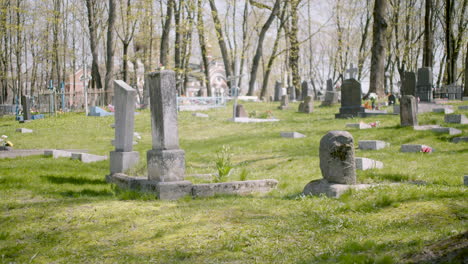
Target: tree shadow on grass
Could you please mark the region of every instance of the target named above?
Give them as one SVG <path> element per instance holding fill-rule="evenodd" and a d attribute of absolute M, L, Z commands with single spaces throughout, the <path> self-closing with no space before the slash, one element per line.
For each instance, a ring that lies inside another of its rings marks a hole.
<path fill-rule="evenodd" d="M 48 176 L 40 176 L 40 178 L 44 179 L 51 183 L 56 184 L 69 184 L 82 185 L 89 184 L 93 185 L 106 184 L 106 182 L 102 179 L 89 179 L 81 177 L 64 177 L 52 176 L 46 175 Z"/>
<path fill-rule="evenodd" d="M 107 196 L 109 197 L 114 195 L 111 190 L 98 190 L 84 189 L 79 191 L 75 191 L 67 190 L 69 191 L 60 192 L 59 194 L 64 197 L 103 197 Z"/>

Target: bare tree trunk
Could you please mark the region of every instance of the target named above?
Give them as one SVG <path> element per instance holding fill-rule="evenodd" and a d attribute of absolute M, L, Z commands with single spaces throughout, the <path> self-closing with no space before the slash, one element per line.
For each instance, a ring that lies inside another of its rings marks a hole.
<path fill-rule="evenodd" d="M 222 25 L 218 16 L 218 11 L 215 4 L 215 0 L 209 0 L 210 5 L 212 12 L 211 12 L 215 27 L 218 41 L 222 55 L 226 74 L 227 78 L 227 84 L 230 90 L 231 86 L 231 82 L 232 72 L 231 66 L 232 66 L 231 62 L 226 45 L 222 28 Z"/>
<path fill-rule="evenodd" d="M 265 38 L 266 34 L 268 30 L 278 13 L 280 8 L 280 0 L 276 0 L 273 8 L 270 15 L 267 20 L 263 26 L 259 35 L 259 39 L 258 39 L 256 52 L 253 61 L 250 75 L 249 88 L 247 95 L 252 96 L 253 96 L 254 92 L 255 85 L 258 67 L 259 67 L 260 58 L 262 57 L 263 49 L 263 42 Z"/>
<path fill-rule="evenodd" d="M 160 57 L 160 65 L 165 66 L 167 66 L 168 63 L 167 58 L 169 46 L 169 36 L 174 4 L 175 6 L 175 0 L 169 0 L 167 4 L 167 8 L 166 17 L 164 24 L 163 31 L 161 38 Z"/>
<path fill-rule="evenodd" d="M 387 24 L 385 16 L 387 7 L 387 0 L 375 0 L 374 13 L 373 38 L 371 64 L 370 78 L 369 93 L 375 93 L 379 96 L 384 97 L 384 80 L 385 70 L 384 66 L 385 58 L 386 34 Z"/>
<path fill-rule="evenodd" d="M 104 88 L 105 94 L 104 99 L 107 105 L 111 103 L 111 93 L 113 93 L 114 66 L 114 38 L 115 40 L 114 30 L 116 14 L 116 4 L 115 0 L 109 0 L 108 26 L 107 31 L 107 49 L 106 53 L 107 57 L 106 64 L 106 71 Z"/>
<path fill-rule="evenodd" d="M 468 97 L 468 41 L 466 45 L 465 63 L 464 78 L 465 78 L 464 83 L 464 97 Z"/>
<path fill-rule="evenodd" d="M 288 2 L 292 3 L 291 4 L 291 27 L 289 33 L 290 45 L 290 55 L 289 60 L 292 76 L 292 82 L 293 86 L 296 91 L 296 98 L 302 98 L 301 84 L 301 80 L 299 72 L 299 61 L 300 45 L 298 39 L 298 25 L 299 21 L 298 12 L 298 6 L 302 0 L 292 0 Z"/>
<path fill-rule="evenodd" d="M 101 76 L 99 72 L 98 54 L 97 35 L 96 7 L 96 0 L 86 0 L 86 2 L 88 13 L 89 34 L 90 40 L 90 45 L 92 56 L 92 61 L 91 74 L 92 80 L 91 82 L 93 87 L 102 88 L 102 83 Z"/>
<path fill-rule="evenodd" d="M 207 56 L 207 50 L 205 40 L 204 25 L 202 5 L 203 0 L 198 0 L 197 5 L 197 26 L 202 57 L 204 70 L 205 78 L 205 84 L 207 91 L 207 96 L 211 97 L 212 93 L 210 85 L 209 64 Z"/>
<path fill-rule="evenodd" d="M 433 63 L 433 38 L 434 40 L 433 33 L 432 24 L 433 16 L 433 7 L 432 0 L 425 0 L 425 22 L 424 37 L 423 60 L 423 66 L 426 67 L 431 67 L 432 69 Z"/>
<path fill-rule="evenodd" d="M 358 63 L 357 68 L 358 66 L 358 71 L 357 80 L 361 80 L 365 61 L 367 56 L 365 55 L 366 45 L 369 29 L 371 18 L 369 8 L 370 10 L 370 0 L 366 0 L 366 16 L 362 31 L 361 37 L 361 41 L 359 49 L 358 59 Z"/>

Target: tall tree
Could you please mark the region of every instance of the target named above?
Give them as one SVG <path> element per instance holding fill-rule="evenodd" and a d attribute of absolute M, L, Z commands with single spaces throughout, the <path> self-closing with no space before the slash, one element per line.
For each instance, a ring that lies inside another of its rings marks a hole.
<path fill-rule="evenodd" d="M 260 59 L 263 53 L 263 43 L 267 32 L 273 22 L 275 18 L 278 14 L 280 9 L 280 5 L 281 1 L 280 0 L 276 0 L 272 9 L 270 15 L 264 25 L 263 25 L 258 38 L 256 51 L 253 60 L 251 68 L 250 78 L 249 85 L 249 89 L 247 95 L 251 96 L 254 95 L 254 91 L 256 79 L 257 72 L 259 65 Z M 251 0 L 251 4 L 253 1 Z"/>
<path fill-rule="evenodd" d="M 98 48 L 97 25 L 98 27 L 97 18 L 97 0 L 86 0 L 86 4 L 88 13 L 88 20 L 89 34 L 90 46 L 92 55 L 91 78 L 92 76 L 91 84 L 96 88 L 103 88 L 102 83 L 101 76 L 99 71 L 98 54 Z"/>
<path fill-rule="evenodd" d="M 468 0 L 464 0 L 458 8 L 460 10 L 458 22 L 458 34 L 456 37 L 453 29 L 455 20 L 455 4 L 458 2 L 454 0 L 446 0 L 445 13 L 445 20 L 446 30 L 445 34 L 446 48 L 446 70 L 447 84 L 451 84 L 457 81 L 457 62 L 458 56 L 460 52 L 463 41 L 464 33 L 468 24 L 467 20 L 465 16 Z"/>
<path fill-rule="evenodd" d="M 123 52 L 122 59 L 122 70 L 123 80 L 128 83 L 128 68 L 129 54 L 128 56 L 129 47 L 133 39 L 137 23 L 137 19 L 134 15 L 132 9 L 132 0 L 126 0 L 125 3 L 120 2 L 120 9 L 122 30 L 121 34 L 117 29 L 117 34 L 122 43 L 122 48 Z"/>
<path fill-rule="evenodd" d="M 431 0 L 425 0 L 425 20 L 424 37 L 423 60 L 423 66 L 426 67 L 431 67 L 432 69 L 433 63 L 433 29 L 432 24 L 433 26 L 433 1 Z"/>
<path fill-rule="evenodd" d="M 160 64 L 163 66 L 167 66 L 168 63 L 167 58 L 168 53 L 169 49 L 169 36 L 171 25 L 172 18 L 173 14 L 173 9 L 175 5 L 175 0 L 169 0 L 167 4 L 167 10 L 164 24 L 163 28 L 163 32 L 161 37 L 160 54 Z"/>
<path fill-rule="evenodd" d="M 373 28 L 373 39 L 371 53 L 372 51 L 371 61 L 369 93 L 375 93 L 380 96 L 384 96 L 384 80 L 385 70 L 384 66 L 386 41 L 386 34 L 387 24 L 385 16 L 387 8 L 387 0 L 375 0 L 374 10 L 373 15 L 374 19 Z"/>
<path fill-rule="evenodd" d="M 302 0 L 290 0 L 290 12 L 291 12 L 290 16 L 291 24 L 290 29 L 288 32 L 288 36 L 290 43 L 289 63 L 291 71 L 292 79 L 292 83 L 295 90 L 296 88 L 296 94 L 298 98 L 301 98 L 301 80 L 299 70 L 300 48 L 300 44 L 298 38 L 298 33 L 299 29 L 298 22 L 299 24 L 298 9 L 299 5 Z"/>
<path fill-rule="evenodd" d="M 231 61 L 229 57 L 228 51 L 226 45 L 223 31 L 221 21 L 220 21 L 217 8 L 215 4 L 215 0 L 209 0 L 210 5 L 212 12 L 211 12 L 214 23 L 216 34 L 221 52 L 227 78 L 227 84 L 230 90 L 231 86 L 231 79 L 233 71 L 231 67 L 232 67 Z"/>
<path fill-rule="evenodd" d="M 114 41 L 115 37 L 114 36 L 116 13 L 116 4 L 115 0 L 109 0 L 108 22 L 107 35 L 107 50 L 106 71 L 104 88 L 105 90 L 105 100 L 108 105 L 110 103 L 111 97 L 109 93 L 113 92 L 114 66 Z"/>
<path fill-rule="evenodd" d="M 204 78 L 205 84 L 207 91 L 207 95 L 211 97 L 212 93 L 210 85 L 209 63 L 207 55 L 207 50 L 205 36 L 205 29 L 203 17 L 203 10 L 202 8 L 203 0 L 197 0 L 197 29 L 199 37 L 199 42 L 203 64 L 203 68 L 205 77 Z"/>

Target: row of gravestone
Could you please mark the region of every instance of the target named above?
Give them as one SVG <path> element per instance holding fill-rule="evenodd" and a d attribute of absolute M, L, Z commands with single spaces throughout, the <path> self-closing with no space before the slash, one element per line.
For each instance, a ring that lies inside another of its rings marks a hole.
<path fill-rule="evenodd" d="M 290 101 L 297 101 L 295 100 L 301 101 L 306 100 L 307 97 L 310 96 L 314 99 L 317 99 L 318 94 L 316 94 L 311 86 L 311 82 L 303 81 L 301 87 L 301 97 L 296 98 L 296 91 L 294 87 L 284 88 L 283 87 L 281 82 L 277 81 L 275 84 L 274 97 L 273 101 L 280 101 L 284 102 L 284 96 Z M 339 93 L 333 88 L 333 82 L 330 78 L 327 82 L 327 87 L 325 92 L 325 96 L 322 102 L 322 106 L 329 106 L 338 103 L 339 98 Z"/>

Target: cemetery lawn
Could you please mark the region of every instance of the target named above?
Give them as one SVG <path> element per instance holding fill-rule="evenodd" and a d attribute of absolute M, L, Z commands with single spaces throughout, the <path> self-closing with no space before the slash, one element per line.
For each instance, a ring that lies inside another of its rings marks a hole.
<path fill-rule="evenodd" d="M 313 114 L 296 113 L 298 103 L 292 103 L 290 110 L 277 110 L 278 103 L 244 103 L 246 110 L 261 114 L 269 110 L 282 121 L 274 123 L 241 124 L 225 121 L 231 117 L 232 104 L 222 109 L 206 111 L 210 118 L 193 117 L 190 112 L 180 112 L 179 117 L 179 132 L 181 148 L 185 150 L 187 174 L 215 173 L 216 152 L 224 145 L 230 146 L 234 168 L 228 180 L 239 180 L 241 174 L 248 179 L 278 179 L 278 189 L 266 195 L 226 196 L 193 199 L 188 197 L 177 201 L 158 201 L 152 195 L 120 190 L 106 183 L 104 179 L 109 170 L 108 161 L 87 164 L 64 158 L 57 159 L 35 156 L 0 160 L 0 263 L 35 263 L 403 263 L 429 245 L 467 231 L 468 219 L 467 187 L 463 185 L 463 175 L 468 175 L 468 143 L 451 144 L 450 139 L 454 137 L 399 127 L 399 116 L 381 116 L 354 120 L 333 119 L 339 107 L 319 108 L 317 101 Z M 0 117 L 0 134 L 7 134 L 17 149 L 87 149 L 91 154 L 109 155 L 114 131 L 110 126 L 114 117 L 86 117 L 81 113 L 68 113 L 23 124 L 14 121 L 12 117 Z M 366 130 L 347 129 L 355 138 L 356 156 L 383 161 L 384 169 L 357 172 L 359 183 L 388 183 L 380 187 L 347 193 L 339 199 L 300 196 L 304 186 L 312 180 L 321 178 L 319 163 L 319 141 L 329 130 L 345 130 L 345 123 L 380 121 L 380 127 Z M 147 150 L 151 148 L 150 111 L 143 111 L 136 117 L 135 130 L 143 137 L 135 147 L 143 161 L 131 173 L 144 175 Z M 419 124 L 439 124 L 463 130 L 463 136 L 468 136 L 468 125 L 444 124 L 444 114 L 426 113 L 418 116 Z M 357 149 L 358 140 L 374 140 L 390 142 L 390 147 L 376 151 L 364 151 Z M 398 152 L 401 144 L 427 144 L 435 150 L 432 154 Z M 305 134 L 307 138 L 289 139 L 279 137 L 281 131 L 294 131 Z M 33 128 L 33 134 L 15 133 L 16 128 Z M 188 176 L 195 183 L 206 181 Z M 467 115 L 467 111 L 455 111 Z"/>

